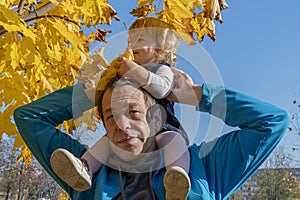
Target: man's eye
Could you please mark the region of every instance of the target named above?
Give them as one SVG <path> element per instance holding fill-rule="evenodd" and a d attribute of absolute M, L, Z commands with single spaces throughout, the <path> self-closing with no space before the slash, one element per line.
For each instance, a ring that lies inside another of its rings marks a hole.
<path fill-rule="evenodd" d="M 113 115 L 111 115 L 113 114 L 109 115 L 106 117 L 106 121 L 113 119 Z"/>
<path fill-rule="evenodd" d="M 134 118 L 139 117 L 141 113 L 140 112 L 139 110 L 130 110 L 129 112 L 130 116 Z"/>
<path fill-rule="evenodd" d="M 137 110 L 130 110 L 129 113 L 131 114 L 135 114 L 140 112 Z"/>

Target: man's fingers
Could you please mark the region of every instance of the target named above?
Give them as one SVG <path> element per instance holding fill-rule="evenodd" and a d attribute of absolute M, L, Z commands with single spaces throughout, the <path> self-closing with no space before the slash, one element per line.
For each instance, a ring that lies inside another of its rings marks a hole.
<path fill-rule="evenodd" d="M 167 99 L 174 102 L 178 102 L 178 99 L 174 92 L 171 92 L 167 97 Z"/>
<path fill-rule="evenodd" d="M 170 68 L 174 74 L 183 74 L 185 73 L 181 70 L 173 67 Z"/>

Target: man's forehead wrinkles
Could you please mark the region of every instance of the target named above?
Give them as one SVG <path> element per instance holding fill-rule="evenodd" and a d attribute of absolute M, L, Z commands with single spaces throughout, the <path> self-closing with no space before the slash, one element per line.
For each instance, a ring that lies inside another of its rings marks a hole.
<path fill-rule="evenodd" d="M 127 100 L 122 99 L 124 100 L 112 100 L 111 102 L 111 106 L 113 110 L 115 106 L 117 110 L 118 109 L 119 109 L 120 107 L 124 107 L 122 108 L 126 107 L 141 106 L 143 105 L 143 102 L 137 99 L 130 99 L 132 100 L 126 99 Z M 119 108 L 117 108 L 118 106 Z"/>
<path fill-rule="evenodd" d="M 141 98 L 143 94 L 141 91 L 133 87 L 129 88 L 127 88 L 127 89 L 123 91 L 124 90 L 114 90 L 111 98 L 111 102 L 123 102 L 140 101 Z"/>
<path fill-rule="evenodd" d="M 137 95 L 133 95 L 132 93 L 132 95 L 128 94 L 122 95 L 124 94 L 115 94 L 117 95 L 113 95 L 111 99 L 111 102 L 116 101 L 126 101 L 137 98 L 138 97 Z"/>
<path fill-rule="evenodd" d="M 113 98 L 128 97 L 133 97 L 140 96 L 142 92 L 139 90 L 135 88 L 132 88 L 131 91 L 128 87 L 128 89 L 125 90 L 127 91 L 117 90 L 113 91 L 113 95 L 112 96 Z"/>

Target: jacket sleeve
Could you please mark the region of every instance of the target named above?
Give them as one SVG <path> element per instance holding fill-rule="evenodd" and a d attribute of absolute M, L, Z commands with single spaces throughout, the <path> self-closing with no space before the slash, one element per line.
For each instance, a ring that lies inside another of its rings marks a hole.
<path fill-rule="evenodd" d="M 223 135 L 219 138 L 206 143 L 205 141 L 200 146 L 195 145 L 191 147 L 191 173 L 195 180 L 194 184 L 202 184 L 214 199 L 226 199 L 248 179 L 259 167 L 265 160 L 280 141 L 286 130 L 289 120 L 288 114 L 283 110 L 270 104 L 240 93 L 222 87 L 212 86 L 208 84 L 204 84 L 202 98 L 199 104 L 199 110 L 203 112 L 207 112 L 223 120 L 228 126 L 235 127 L 239 129 Z"/>
<path fill-rule="evenodd" d="M 57 129 L 56 126 L 60 124 L 65 120 L 71 119 L 76 112 L 78 117 L 86 110 L 92 107 L 92 103 L 88 99 L 81 84 L 78 84 L 74 86 L 64 88 L 47 95 L 44 97 L 33 102 L 18 108 L 15 110 L 14 115 L 15 122 L 20 133 L 23 139 L 35 157 L 46 170 L 66 191 L 70 193 L 71 189 L 55 175 L 50 166 L 50 157 L 53 151 L 58 148 L 63 148 L 68 150 L 76 156 L 81 156 L 84 152 L 86 150 L 84 146 L 66 134 Z"/>
<path fill-rule="evenodd" d="M 142 87 L 154 97 L 158 99 L 162 99 L 166 97 L 171 91 L 173 87 L 173 81 L 174 77 L 173 73 L 169 67 L 165 65 L 161 65 L 155 73 L 151 72 L 149 72 L 149 76 L 147 82 L 148 83 Z"/>

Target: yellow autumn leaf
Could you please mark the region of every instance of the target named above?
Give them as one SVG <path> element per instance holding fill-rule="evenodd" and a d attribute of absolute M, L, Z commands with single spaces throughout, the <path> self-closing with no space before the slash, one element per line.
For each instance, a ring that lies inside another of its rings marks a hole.
<path fill-rule="evenodd" d="M 21 159 L 23 159 L 24 157 L 27 168 L 30 164 L 33 158 L 32 154 L 28 147 L 23 143 L 24 145 L 22 149 L 21 153 L 17 158 L 17 162 L 21 161 Z"/>
<path fill-rule="evenodd" d="M 221 10 L 225 9 L 229 7 L 225 0 L 218 0 L 220 7 Z"/>
<path fill-rule="evenodd" d="M 60 2 L 56 0 L 50 0 L 48 1 L 55 5 L 58 5 Z"/>
<path fill-rule="evenodd" d="M 19 62 L 24 66 L 28 64 L 31 65 L 33 61 L 33 56 L 36 50 L 35 47 L 35 43 L 31 38 L 24 36 L 20 42 L 20 50 L 18 51 L 22 52 L 19 54 L 22 55 L 20 58 Z M 27 48 L 22 48 L 25 47 Z"/>
<path fill-rule="evenodd" d="M 15 124 L 12 124 L 10 121 L 10 116 L 8 111 L 7 111 L 2 112 L 4 113 L 0 112 L 0 125 L 1 127 L 5 127 L 5 133 L 8 135 L 15 135 L 17 132 Z"/>
<path fill-rule="evenodd" d="M 188 18 L 194 17 L 193 16 L 193 12 L 186 7 L 180 0 L 165 0 L 164 2 L 164 6 L 165 12 L 170 13 L 170 15 L 173 15 L 175 19 Z"/>
<path fill-rule="evenodd" d="M 195 8 L 196 8 L 200 9 L 202 4 L 202 0 L 201 1 L 199 0 L 180 0 L 182 1 L 185 6 L 186 4 L 186 6 L 189 10 L 193 10 L 193 12 Z"/>
<path fill-rule="evenodd" d="M 24 24 L 26 24 L 23 20 L 23 19 L 19 17 L 19 16 L 16 12 L 9 10 L 7 10 L 4 6 L 0 4 L 0 25 L 4 27 L 7 31 L 15 31 L 20 32 L 26 36 L 31 38 L 34 40 L 35 40 L 35 36 L 33 32 L 27 28 Z"/>
<path fill-rule="evenodd" d="M 107 84 L 111 79 L 116 77 L 117 76 L 117 72 L 118 68 L 116 66 L 119 57 L 124 57 L 130 60 L 133 60 L 133 54 L 131 50 L 127 49 L 127 51 L 125 53 L 121 54 L 111 62 L 109 67 L 104 71 L 101 78 L 98 83 L 96 90 L 97 91 L 103 91 L 105 88 Z"/>
<path fill-rule="evenodd" d="M 13 146 L 14 149 L 18 148 L 22 146 L 26 146 L 25 143 L 22 138 L 21 135 L 17 135 L 15 139 L 14 148 Z"/>
<path fill-rule="evenodd" d="M 75 130 L 76 127 L 73 119 L 69 119 L 71 120 L 64 121 L 63 125 L 65 130 L 66 130 L 68 134 L 72 134 L 72 131 Z"/>
<path fill-rule="evenodd" d="M 151 4 L 155 1 L 153 0 L 137 0 L 137 2 L 140 8 L 141 7 L 145 5 L 148 4 L 152 5 Z"/>
<path fill-rule="evenodd" d="M 146 5 L 142 6 L 132 10 L 130 13 L 131 14 L 134 16 L 138 17 L 142 17 L 147 16 L 154 12 L 155 12 L 156 8 L 155 6 L 151 5 Z"/>
<path fill-rule="evenodd" d="M 9 10 L 7 10 L 7 8 L 0 4 L 0 11 L 1 21 L 8 23 L 9 23 L 13 24 L 18 23 L 19 19 L 19 17 L 17 13 L 13 11 Z"/>
<path fill-rule="evenodd" d="M 108 4 L 104 3 L 99 3 L 98 6 L 102 8 L 102 15 L 100 17 L 100 23 L 111 25 L 111 20 L 112 18 L 118 21 L 120 21 L 119 16 L 118 18 L 116 10 L 113 7 Z"/>
<path fill-rule="evenodd" d="M 203 13 L 201 13 L 196 16 L 195 17 L 195 18 L 191 20 L 191 25 L 192 25 L 199 41 L 202 41 L 205 35 L 205 34 L 209 36 L 214 42 L 215 38 L 215 26 L 213 20 L 212 20 L 208 18 L 203 17 Z"/>
<path fill-rule="evenodd" d="M 47 77 L 43 74 L 40 75 L 41 81 L 43 85 L 42 84 L 43 89 L 47 89 L 47 91 L 52 92 L 50 93 L 54 92 L 53 86 L 52 85 L 49 81 Z"/>
<path fill-rule="evenodd" d="M 1 127 L 5 127 L 4 133 L 6 133 L 8 135 L 14 135 L 18 132 L 17 131 L 15 124 L 12 123 L 11 118 L 11 113 L 16 109 L 16 105 L 18 105 L 14 102 L 9 102 L 11 103 L 7 105 L 7 103 L 5 106 L 3 112 L 0 112 L 0 125 Z"/>
<path fill-rule="evenodd" d="M 201 1 L 199 0 L 176 0 L 181 4 L 189 10 L 193 12 L 194 10 L 195 12 L 195 8 L 196 8 L 200 9 L 201 3 L 202 5 L 202 0 Z"/>
<path fill-rule="evenodd" d="M 27 0 L 27 3 L 30 4 L 37 4 L 37 0 Z"/>
<path fill-rule="evenodd" d="M 222 24 L 221 9 L 227 8 L 228 6 L 225 0 L 203 0 L 204 16 L 206 18 L 210 18 L 211 20 L 215 20 L 221 22 Z"/>
<path fill-rule="evenodd" d="M 0 61 L 0 73 L 2 73 L 6 67 L 6 65 L 5 61 L 1 60 Z"/>
<path fill-rule="evenodd" d="M 10 52 L 9 56 L 11 59 L 11 67 L 15 69 L 16 68 L 18 67 L 20 58 L 19 48 L 19 46 L 20 48 L 19 43 L 13 43 L 10 47 Z"/>
<path fill-rule="evenodd" d="M 156 14 L 159 19 L 161 19 L 167 23 L 171 25 L 169 26 L 176 31 L 179 37 L 185 41 L 188 45 L 194 45 L 195 43 L 194 39 L 193 34 L 192 32 L 188 32 L 188 28 L 186 23 L 188 20 L 188 18 L 180 19 L 178 19 L 174 18 L 173 14 L 169 12 L 166 12 L 162 11 Z M 189 27 L 191 27 L 190 24 Z"/>
<path fill-rule="evenodd" d="M 7 105 L 11 104 L 14 99 L 22 100 L 24 99 L 24 95 L 20 92 L 20 90 L 22 91 L 24 87 L 22 87 L 23 81 L 19 76 L 14 73 L 14 74 L 11 75 L 15 78 L 9 78 L 8 76 L 4 76 L 0 78 L 0 82 L 2 86 L 1 88 L 3 91 L 4 96 L 3 97 L 3 102 L 6 106 Z M 20 84 L 20 87 L 17 87 L 17 84 Z"/>
<path fill-rule="evenodd" d="M 63 36 L 69 41 L 76 47 L 80 49 L 82 49 L 83 44 L 84 46 L 85 41 L 84 41 L 79 37 L 75 34 L 68 32 L 67 26 L 60 21 L 62 20 L 50 20 L 50 23 L 52 23 L 54 28 Z"/>
<path fill-rule="evenodd" d="M 75 124 L 78 127 L 82 125 L 83 124 L 87 129 L 92 131 L 95 132 L 97 128 L 96 122 L 102 123 L 100 122 L 102 121 L 98 119 L 96 114 L 96 110 L 95 107 L 84 112 L 82 116 L 80 118 L 76 119 Z"/>

